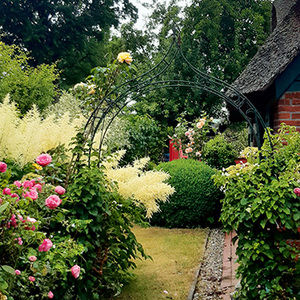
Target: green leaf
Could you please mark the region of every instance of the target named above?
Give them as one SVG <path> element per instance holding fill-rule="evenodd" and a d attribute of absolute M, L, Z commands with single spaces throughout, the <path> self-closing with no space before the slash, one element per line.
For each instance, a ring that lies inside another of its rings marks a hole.
<path fill-rule="evenodd" d="M 8 207 L 9 203 L 10 202 L 8 202 L 4 203 L 4 204 L 0 206 L 0 213 L 1 213 Z"/>
<path fill-rule="evenodd" d="M 299 212 L 295 214 L 294 214 L 293 218 L 296 222 L 297 221 L 300 219 L 300 212 Z"/>
<path fill-rule="evenodd" d="M 0 267 L 4 268 L 2 269 L 9 273 L 13 275 L 15 275 L 15 270 L 11 267 L 7 265 L 4 265 Z"/>
<path fill-rule="evenodd" d="M 2 281 L 1 279 L 0 284 L 0 290 L 6 290 L 8 287 L 8 285 L 6 281 Z"/>

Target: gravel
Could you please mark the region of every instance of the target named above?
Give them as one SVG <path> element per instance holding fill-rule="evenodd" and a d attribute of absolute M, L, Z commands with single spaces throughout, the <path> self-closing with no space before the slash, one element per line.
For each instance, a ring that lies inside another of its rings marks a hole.
<path fill-rule="evenodd" d="M 193 300 L 218 300 L 222 299 L 221 281 L 222 279 L 223 257 L 224 239 L 224 233 L 219 229 L 212 229 L 209 234 L 203 260 L 201 264 L 198 279 L 193 297 Z"/>

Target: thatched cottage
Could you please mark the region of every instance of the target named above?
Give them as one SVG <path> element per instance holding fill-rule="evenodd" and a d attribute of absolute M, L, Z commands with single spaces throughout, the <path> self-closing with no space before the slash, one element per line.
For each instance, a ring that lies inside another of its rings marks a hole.
<path fill-rule="evenodd" d="M 281 122 L 295 126 L 300 132 L 300 0 L 278 0 L 273 3 L 272 22 L 272 32 L 268 38 L 250 62 L 247 67 L 236 80 L 233 85 L 253 103 L 264 119 L 267 126 L 277 130 Z"/>

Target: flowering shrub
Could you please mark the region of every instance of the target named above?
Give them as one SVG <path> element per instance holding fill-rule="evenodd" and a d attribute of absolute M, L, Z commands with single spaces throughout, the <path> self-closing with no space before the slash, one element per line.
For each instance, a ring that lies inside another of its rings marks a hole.
<path fill-rule="evenodd" d="M 167 201 L 168 197 L 174 193 L 175 189 L 165 182 L 169 179 L 169 175 L 162 171 L 144 171 L 145 166 L 149 163 L 150 159 L 148 158 L 137 160 L 131 165 L 120 167 L 118 165 L 121 158 L 125 155 L 125 151 L 121 151 L 110 158 L 103 162 L 105 168 L 103 171 L 109 181 L 116 182 L 118 192 L 122 197 L 132 199 L 138 206 L 141 205 L 146 209 L 146 215 L 149 219 L 155 211 L 156 213 L 159 209 L 158 201 L 164 202 Z"/>
<path fill-rule="evenodd" d="M 182 149 L 184 153 L 188 154 L 188 158 L 200 159 L 202 150 L 206 142 L 210 139 L 209 135 L 216 131 L 213 126 L 213 118 L 209 118 L 204 112 L 201 117 L 195 120 L 191 124 L 182 118 L 178 118 L 177 121 L 179 122 L 172 137 L 170 137 L 175 145 L 178 151 L 180 150 L 180 145 L 182 145 Z"/>
<path fill-rule="evenodd" d="M 74 119 L 71 123 L 67 112 L 60 118 L 55 120 L 53 115 L 42 119 L 38 111 L 35 107 L 20 119 L 20 114 L 14 103 L 9 103 L 9 98 L 6 97 L 0 107 L 0 160 L 7 159 L 11 159 L 23 167 L 27 162 L 32 162 L 40 153 L 45 152 L 62 144 L 68 145 L 71 141 L 71 138 L 76 135 L 76 128 L 82 126 L 83 118 Z"/>
<path fill-rule="evenodd" d="M 233 166 L 224 171 L 220 171 L 215 177 L 215 181 L 225 192 L 225 197 L 222 203 L 221 220 L 226 231 L 236 230 L 238 237 L 238 243 L 237 252 L 239 265 L 237 273 L 241 280 L 241 288 L 237 293 L 238 299 L 299 299 L 300 289 L 298 279 L 300 274 L 299 249 L 296 245 L 289 241 L 299 239 L 300 217 L 300 203 L 298 193 L 300 182 L 300 159 L 299 155 L 300 143 L 300 134 L 295 128 L 282 124 L 278 134 L 271 135 L 272 147 L 266 135 L 261 152 L 261 161 Z"/>
<path fill-rule="evenodd" d="M 68 235 L 61 236 L 54 231 L 50 231 L 51 224 L 57 222 L 65 212 L 56 205 L 48 207 L 46 198 L 50 193 L 54 193 L 51 197 L 60 198 L 54 194 L 57 189 L 61 192 L 61 189 L 45 183 L 43 175 L 30 173 L 19 181 L 11 182 L 9 170 L 6 170 L 6 164 L 1 161 L 0 187 L 1 191 L 0 212 L 0 238 L 1 242 L 0 247 L 0 295 L 2 300 L 4 296 L 14 299 L 53 298 L 56 293 L 56 289 L 64 287 L 68 279 L 68 274 L 76 258 L 84 250 L 83 246 L 78 244 Z M 49 165 L 52 159 L 49 155 L 41 154 L 36 160 L 40 165 L 43 173 L 43 166 Z M 59 204 L 66 199 L 64 198 L 58 202 Z M 72 287 L 71 283 L 68 287 Z"/>

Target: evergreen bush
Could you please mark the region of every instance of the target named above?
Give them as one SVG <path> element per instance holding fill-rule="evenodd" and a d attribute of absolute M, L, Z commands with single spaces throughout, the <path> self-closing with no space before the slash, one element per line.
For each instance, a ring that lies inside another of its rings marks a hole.
<path fill-rule="evenodd" d="M 168 202 L 162 203 L 160 204 L 161 211 L 154 214 L 151 220 L 151 224 L 166 227 L 191 228 L 199 226 L 208 226 L 216 223 L 220 215 L 220 200 L 223 194 L 215 187 L 211 178 L 215 171 L 205 163 L 190 159 L 185 160 L 180 159 L 169 162 L 160 164 L 156 167 L 158 170 L 162 170 L 170 174 L 169 184 L 175 188 L 175 193 L 170 197 Z"/>
<path fill-rule="evenodd" d="M 233 146 L 227 141 L 225 139 L 222 135 L 218 135 L 206 143 L 202 152 L 202 157 L 205 162 L 210 166 L 213 168 L 220 169 L 229 167 L 229 166 L 234 164 L 234 160 L 236 157 L 236 152 Z"/>

